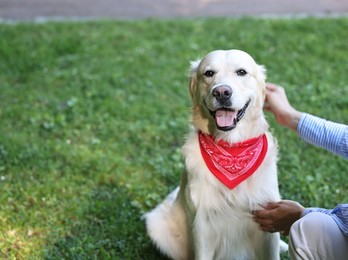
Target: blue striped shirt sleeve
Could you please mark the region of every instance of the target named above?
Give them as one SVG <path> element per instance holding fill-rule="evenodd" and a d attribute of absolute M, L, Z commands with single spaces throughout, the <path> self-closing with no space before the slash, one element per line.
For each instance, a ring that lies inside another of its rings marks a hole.
<path fill-rule="evenodd" d="M 348 160 L 348 127 L 347 125 L 335 123 L 309 114 L 303 113 L 298 125 L 297 132 L 300 137 L 305 141 L 316 146 L 323 148 L 333 153 L 341 156 Z"/>
<path fill-rule="evenodd" d="M 312 212 L 320 212 L 331 216 L 334 220 L 343 233 L 344 235 L 348 237 L 348 204 L 339 204 L 333 209 L 313 208 L 306 208 L 302 214 L 302 216 L 304 216 Z"/>
<path fill-rule="evenodd" d="M 305 141 L 316 146 L 323 148 L 333 153 L 341 156 L 348 160 L 348 126 L 332 122 L 326 120 L 309 114 L 303 113 L 298 125 L 297 131 L 299 136 Z M 334 209 L 312 208 L 306 208 L 301 216 L 303 216 L 311 212 L 319 212 L 330 215 L 334 220 L 342 231 L 345 236 L 348 236 L 348 204 L 338 204 Z"/>

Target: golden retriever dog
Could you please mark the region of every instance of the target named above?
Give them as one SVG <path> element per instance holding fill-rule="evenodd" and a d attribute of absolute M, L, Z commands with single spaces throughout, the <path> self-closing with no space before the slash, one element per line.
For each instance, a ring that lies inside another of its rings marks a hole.
<path fill-rule="evenodd" d="M 281 242 L 279 233 L 268 233 L 261 231 L 253 220 L 251 212 L 272 201 L 280 201 L 278 186 L 276 162 L 277 158 L 277 143 L 268 130 L 268 124 L 263 113 L 263 107 L 265 95 L 265 69 L 257 64 L 249 54 L 239 50 L 217 50 L 208 54 L 201 60 L 192 62 L 190 76 L 189 89 L 192 100 L 192 119 L 193 129 L 182 148 L 185 161 L 185 169 L 181 178 L 180 186 L 175 190 L 159 205 L 153 210 L 145 215 L 147 232 L 161 252 L 173 259 L 253 259 L 262 260 L 279 259 Z"/>

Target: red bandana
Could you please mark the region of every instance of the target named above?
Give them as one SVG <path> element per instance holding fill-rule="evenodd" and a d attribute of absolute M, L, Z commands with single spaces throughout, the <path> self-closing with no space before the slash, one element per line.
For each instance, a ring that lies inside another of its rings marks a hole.
<path fill-rule="evenodd" d="M 258 137 L 247 140 L 239 143 L 231 144 L 222 140 L 215 142 L 212 136 L 199 132 L 199 138 L 201 153 L 208 168 L 221 182 L 229 188 L 232 189 L 253 174 L 264 160 L 268 147 L 267 136 L 264 134 Z"/>

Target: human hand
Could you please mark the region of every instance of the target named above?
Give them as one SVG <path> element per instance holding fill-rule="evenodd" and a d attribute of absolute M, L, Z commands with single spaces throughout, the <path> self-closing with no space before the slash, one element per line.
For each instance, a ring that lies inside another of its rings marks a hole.
<path fill-rule="evenodd" d="M 292 224 L 300 218 L 304 209 L 304 207 L 298 203 L 294 201 L 286 200 L 281 200 L 283 201 L 268 203 L 264 208 L 264 210 L 258 210 L 252 212 L 254 221 L 259 224 L 260 229 L 266 232 L 270 232 L 272 233 L 276 232 L 280 232 L 284 235 L 288 235 Z"/>
<path fill-rule="evenodd" d="M 286 93 L 283 87 L 278 86 L 272 83 L 266 83 L 266 97 L 264 109 L 273 113 L 278 123 L 287 127 L 297 132 L 298 123 L 301 117 L 302 113 L 293 108 L 288 101 Z"/>

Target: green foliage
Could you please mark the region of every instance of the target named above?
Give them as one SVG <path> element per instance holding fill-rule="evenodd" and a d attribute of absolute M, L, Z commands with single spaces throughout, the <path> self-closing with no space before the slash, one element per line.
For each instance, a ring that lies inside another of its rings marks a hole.
<path fill-rule="evenodd" d="M 269 80 L 285 86 L 292 105 L 300 109 L 347 125 L 348 97 L 346 70 L 348 62 L 348 19 L 250 19 L 209 18 L 189 20 L 162 20 L 67 22 L 36 24 L 0 24 L 0 257 L 12 259 L 96 259 L 162 259 L 161 255 L 154 249 L 146 235 L 142 215 L 157 204 L 172 189 L 178 185 L 183 166 L 180 150 L 189 127 L 190 102 L 187 87 L 188 63 L 212 50 L 237 48 L 247 51 L 261 64 L 267 67 Z M 267 116 L 280 147 L 279 178 L 281 192 L 284 198 L 296 200 L 306 206 L 333 207 L 336 203 L 347 202 L 346 161 L 327 152 L 304 143 L 292 132 L 277 125 L 272 116 Z"/>

